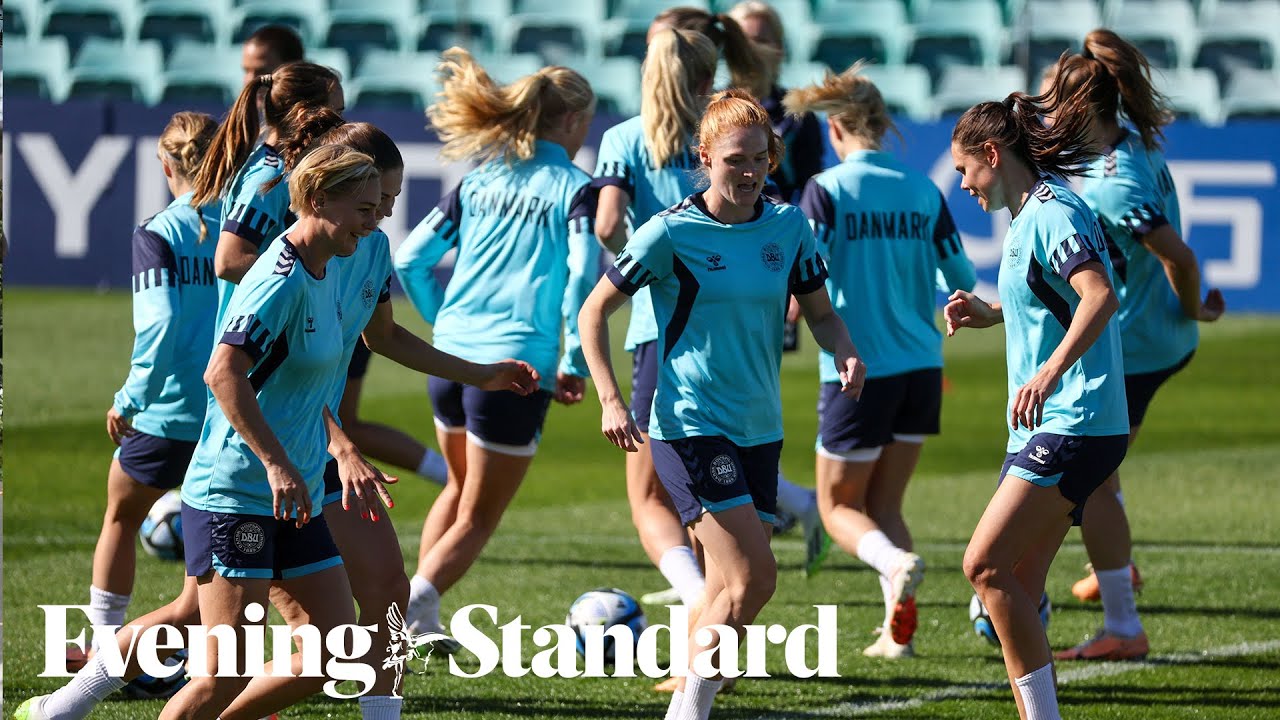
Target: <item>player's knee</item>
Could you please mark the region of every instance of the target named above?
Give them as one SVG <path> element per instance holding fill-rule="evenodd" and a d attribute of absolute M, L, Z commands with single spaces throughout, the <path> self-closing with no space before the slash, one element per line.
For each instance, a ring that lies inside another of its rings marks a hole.
<path fill-rule="evenodd" d="M 986 554 L 971 547 L 966 551 L 963 561 L 962 567 L 965 577 L 978 592 L 991 585 L 999 573 L 999 569 L 990 560 Z"/>

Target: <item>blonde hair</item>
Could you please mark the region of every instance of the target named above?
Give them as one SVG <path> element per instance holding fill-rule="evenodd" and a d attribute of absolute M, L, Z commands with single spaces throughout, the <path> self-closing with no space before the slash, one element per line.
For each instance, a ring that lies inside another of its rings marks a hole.
<path fill-rule="evenodd" d="M 783 141 L 774 130 L 768 113 L 750 93 L 741 89 L 731 89 L 714 94 L 709 102 L 699 129 L 699 146 L 708 153 L 717 141 L 734 130 L 757 127 L 765 131 L 768 141 L 769 173 L 773 173 L 781 162 L 785 149 Z"/>
<path fill-rule="evenodd" d="M 183 111 L 174 114 L 162 132 L 157 144 L 158 150 L 169 162 L 170 167 L 177 176 L 188 181 L 194 178 L 217 130 L 217 122 L 211 115 L 197 112 Z"/>
<path fill-rule="evenodd" d="M 735 19 L 726 13 L 712 14 L 701 8 L 684 6 L 667 8 L 656 16 L 651 25 L 695 31 L 707 36 L 723 54 L 734 87 L 757 88 L 764 82 L 768 73 L 760 53 L 760 47 L 748 39 Z"/>
<path fill-rule="evenodd" d="M 361 193 L 370 181 L 377 182 L 381 175 L 372 157 L 344 145 L 327 144 L 308 152 L 289 175 L 290 208 L 299 216 L 311 216 L 313 202 L 322 192 L 337 195 L 351 195 Z"/>
<path fill-rule="evenodd" d="M 777 82 L 785 56 L 785 31 L 782 21 L 775 8 L 768 4 L 759 0 L 743 0 L 732 7 L 727 14 L 741 26 L 749 18 L 761 18 L 777 40 L 777 48 L 752 41 L 756 51 L 764 62 L 769 87 L 762 88 L 766 96 Z"/>
<path fill-rule="evenodd" d="M 428 119 L 444 144 L 441 154 L 446 160 L 467 159 L 484 162 L 501 156 L 508 163 L 533 157 L 535 141 L 567 113 L 588 111 L 594 105 L 595 96 L 588 82 L 577 72 L 561 66 L 548 66 L 507 86 L 498 85 L 465 49 L 454 47 L 444 52 L 438 69 L 442 82 L 441 99 L 427 110 Z"/>
<path fill-rule="evenodd" d="M 703 34 L 688 30 L 668 29 L 658 33 L 650 44 L 642 68 L 641 119 L 645 145 L 649 152 L 654 168 L 661 168 L 685 149 L 706 105 L 706 100 L 699 91 L 713 80 L 718 60 L 718 53 L 712 41 Z"/>
<path fill-rule="evenodd" d="M 821 83 L 789 91 L 783 99 L 783 104 L 789 114 L 802 115 L 809 112 L 825 113 L 831 121 L 837 122 L 845 132 L 877 148 L 881 145 L 884 135 L 890 130 L 897 132 L 881 93 L 872 81 L 860 73 L 866 64 L 859 61 L 838 75 L 827 70 Z"/>

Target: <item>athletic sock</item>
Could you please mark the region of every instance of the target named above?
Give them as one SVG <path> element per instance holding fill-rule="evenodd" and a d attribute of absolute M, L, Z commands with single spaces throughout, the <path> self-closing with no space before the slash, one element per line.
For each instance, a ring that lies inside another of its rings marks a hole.
<path fill-rule="evenodd" d="M 128 606 L 131 600 L 131 595 L 121 595 L 102 590 L 91 585 L 89 609 L 86 613 L 91 625 L 103 626 L 108 625 L 119 626 L 124 623 Z M 96 647 L 91 630 L 91 643 Z"/>
<path fill-rule="evenodd" d="M 438 591 L 430 581 L 416 574 L 410 578 L 410 594 L 409 603 L 406 613 L 406 621 L 411 625 L 418 625 L 433 628 L 439 627 L 440 595 Z"/>
<path fill-rule="evenodd" d="M 447 483 L 448 473 L 448 466 L 444 457 L 430 448 L 426 448 L 423 456 L 416 470 L 417 474 L 434 483 L 442 486 Z"/>
<path fill-rule="evenodd" d="M 901 563 L 904 551 L 895 546 L 881 530 L 874 530 L 864 534 L 857 544 L 856 553 L 858 558 L 872 567 L 885 577 L 891 578 Z"/>
<path fill-rule="evenodd" d="M 709 680 L 690 673 L 686 678 L 686 683 L 684 697 L 679 710 L 674 720 L 708 720 L 713 702 L 716 694 L 722 686 L 722 680 Z"/>
<path fill-rule="evenodd" d="M 664 720 L 676 720 L 684 698 L 684 691 L 676 689 L 673 693 L 671 702 L 664 717 Z"/>
<path fill-rule="evenodd" d="M 694 553 L 689 546 L 679 545 L 667 549 L 660 558 L 659 570 L 679 595 L 683 604 L 690 609 L 700 600 L 705 586 L 705 580 Z"/>
<path fill-rule="evenodd" d="M 127 682 L 122 678 L 112 677 L 108 674 L 103 653 L 97 653 L 88 662 L 71 680 L 68 684 L 55 691 L 44 700 L 43 711 L 48 720 L 82 720 L 95 708 L 97 704 L 124 686 Z"/>
<path fill-rule="evenodd" d="M 1028 720 L 1061 720 L 1056 694 L 1052 664 L 1042 667 L 1024 676 L 1017 678 L 1015 682 L 1022 697 Z"/>
<path fill-rule="evenodd" d="M 403 698 L 388 696 L 366 696 L 359 697 L 359 703 L 362 720 L 400 720 Z"/>
<path fill-rule="evenodd" d="M 1132 585 L 1130 569 L 1127 565 L 1119 569 L 1100 571 L 1094 570 L 1098 581 L 1104 615 L 1104 628 L 1107 632 L 1128 637 L 1136 636 L 1144 630 L 1137 610 Z"/>
<path fill-rule="evenodd" d="M 791 482 L 779 472 L 778 477 L 777 508 L 800 519 L 816 502 L 814 490 L 796 485 Z"/>

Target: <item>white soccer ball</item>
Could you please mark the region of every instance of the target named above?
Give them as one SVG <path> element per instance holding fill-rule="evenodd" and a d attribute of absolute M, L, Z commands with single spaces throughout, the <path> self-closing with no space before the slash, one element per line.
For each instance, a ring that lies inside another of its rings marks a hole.
<path fill-rule="evenodd" d="M 969 617 L 975 634 L 983 638 L 991 645 L 999 647 L 1001 643 L 987 610 L 976 593 L 972 596 L 969 606 Z M 1043 593 L 1038 606 L 1038 611 L 1043 627 L 1047 629 L 1052 611 L 1051 603 L 1047 593 Z"/>
<path fill-rule="evenodd" d="M 179 490 L 171 490 L 154 503 L 139 529 L 139 539 L 144 550 L 150 555 L 167 560 L 181 561 L 184 557 L 184 549 L 181 514 L 181 499 Z"/>
<path fill-rule="evenodd" d="M 572 603 L 565 622 L 575 632 L 577 652 L 585 657 L 584 627 L 599 626 L 606 630 L 619 625 L 629 628 L 635 640 L 647 626 L 646 617 L 638 602 L 631 595 L 617 588 L 601 588 L 582 594 Z M 604 661 L 611 663 L 615 657 L 615 638 L 604 635 Z"/>

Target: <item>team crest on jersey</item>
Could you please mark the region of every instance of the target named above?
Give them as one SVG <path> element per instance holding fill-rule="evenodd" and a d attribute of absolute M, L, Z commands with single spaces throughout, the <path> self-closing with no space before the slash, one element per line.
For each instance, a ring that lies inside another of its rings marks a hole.
<path fill-rule="evenodd" d="M 736 467 L 730 457 L 725 454 L 720 454 L 711 460 L 711 476 L 718 483 L 722 485 L 731 485 L 737 478 Z"/>
<path fill-rule="evenodd" d="M 713 254 L 706 257 L 708 263 L 707 270 L 710 271 L 718 271 L 728 269 L 722 262 L 722 256 L 718 254 Z"/>
<path fill-rule="evenodd" d="M 366 280 L 361 292 L 361 298 L 366 309 L 372 308 L 375 300 L 375 294 L 371 278 Z"/>
<path fill-rule="evenodd" d="M 761 258 L 766 268 L 774 272 L 780 272 L 784 266 L 784 256 L 781 248 L 776 242 L 769 242 L 761 249 Z"/>
<path fill-rule="evenodd" d="M 266 538 L 264 529 L 257 522 L 249 521 L 236 526 L 233 536 L 233 541 L 237 550 L 243 554 L 252 555 L 258 554 L 264 548 Z"/>

